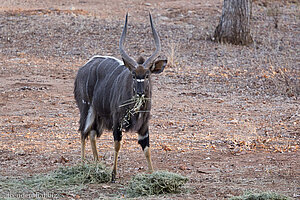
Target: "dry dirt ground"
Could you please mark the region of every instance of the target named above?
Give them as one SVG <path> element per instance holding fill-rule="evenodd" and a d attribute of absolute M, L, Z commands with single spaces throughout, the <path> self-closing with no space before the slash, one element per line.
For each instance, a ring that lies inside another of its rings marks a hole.
<path fill-rule="evenodd" d="M 38 1 L 34 0 L 5 0 L 0 3 L 0 165 L 1 177 L 23 177 L 39 173 L 45 173 L 66 165 L 74 165 L 80 162 L 80 137 L 77 131 L 79 116 L 73 97 L 73 84 L 77 69 L 95 54 L 115 56 L 119 59 L 118 42 L 123 25 L 125 13 L 129 11 L 129 29 L 126 48 L 134 58 L 140 55 L 148 56 L 154 51 L 147 12 L 151 11 L 162 42 L 162 57 L 167 57 L 170 62 L 164 73 L 153 77 L 154 89 L 152 103 L 151 136 L 152 156 L 155 169 L 161 169 L 182 174 L 190 178 L 188 185 L 190 192 L 186 194 L 167 195 L 159 198 L 172 199 L 225 199 L 248 190 L 275 191 L 296 199 L 300 197 L 300 158 L 299 149 L 300 123 L 299 114 L 300 40 L 299 3 L 295 1 L 254 1 L 251 29 L 255 44 L 246 47 L 215 43 L 209 40 L 217 24 L 222 10 L 222 0 L 203 1 L 182 1 L 178 0 L 160 1 L 155 0 L 143 1 L 131 0 L 127 1 L 57 0 Z M 146 171 L 146 163 L 135 133 L 125 133 L 119 160 L 119 173 L 117 182 L 100 185 L 91 185 L 89 189 L 75 193 L 64 194 L 66 199 L 86 199 L 97 198 L 104 199 L 124 196 L 124 188 L 133 175 Z M 97 142 L 102 161 L 112 166 L 113 144 L 112 133 L 106 132 Z M 88 145 L 88 158 L 92 160 L 90 146 Z"/>

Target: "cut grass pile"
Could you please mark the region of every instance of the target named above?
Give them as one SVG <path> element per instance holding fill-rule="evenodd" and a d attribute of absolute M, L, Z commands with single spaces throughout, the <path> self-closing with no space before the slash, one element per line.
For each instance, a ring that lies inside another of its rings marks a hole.
<path fill-rule="evenodd" d="M 7 178 L 5 179 L 1 178 L 0 183 L 0 194 L 6 194 L 11 192 L 18 193 L 23 193 L 27 194 L 30 193 L 48 191 L 59 192 L 84 189 L 85 184 L 94 183 L 103 183 L 111 181 L 111 170 L 107 169 L 103 164 L 79 164 L 79 165 L 68 167 L 64 167 L 54 171 L 47 174 L 40 174 L 35 176 L 23 178 Z"/>
<path fill-rule="evenodd" d="M 290 200 L 290 198 L 283 195 L 278 194 L 273 192 L 265 192 L 257 193 L 247 192 L 241 196 L 233 197 L 229 199 L 232 200 Z"/>
<path fill-rule="evenodd" d="M 182 191 L 182 187 L 188 180 L 188 178 L 178 174 L 165 171 L 157 171 L 150 174 L 138 174 L 132 178 L 130 182 L 127 190 L 127 194 L 131 197 L 146 196 L 153 195 L 157 195 L 171 193 L 179 193 Z"/>

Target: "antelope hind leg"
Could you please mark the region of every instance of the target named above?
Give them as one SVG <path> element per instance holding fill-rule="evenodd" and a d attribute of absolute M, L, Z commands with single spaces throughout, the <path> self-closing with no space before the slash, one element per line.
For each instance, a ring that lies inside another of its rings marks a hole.
<path fill-rule="evenodd" d="M 84 137 L 81 137 L 81 159 L 83 164 L 85 160 L 85 148 L 86 142 Z"/>
<path fill-rule="evenodd" d="M 98 162 L 99 160 L 97 149 L 96 144 L 96 132 L 97 131 L 93 130 L 91 131 L 90 132 L 90 141 L 92 149 L 94 161 Z"/>

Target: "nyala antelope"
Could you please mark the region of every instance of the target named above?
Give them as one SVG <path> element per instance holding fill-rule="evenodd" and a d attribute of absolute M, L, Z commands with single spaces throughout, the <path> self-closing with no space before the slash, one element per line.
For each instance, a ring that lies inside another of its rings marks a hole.
<path fill-rule="evenodd" d="M 119 49 L 123 61 L 113 57 L 107 56 L 95 56 L 79 69 L 75 81 L 74 96 L 80 112 L 80 125 L 79 130 L 81 133 L 81 155 L 83 162 L 85 158 L 85 141 L 89 136 L 92 149 L 94 160 L 98 162 L 98 155 L 96 145 L 96 136 L 100 137 L 103 132 L 103 129 L 112 130 L 114 141 L 114 161 L 112 175 L 112 180 L 114 183 L 116 176 L 118 155 L 120 148 L 120 142 L 122 138 L 122 131 L 130 131 L 138 133 L 138 142 L 144 152 L 147 161 L 149 173 L 153 171 L 150 153 L 149 136 L 149 122 L 151 106 L 152 87 L 151 82 L 151 75 L 162 73 L 167 63 L 167 60 L 156 60 L 159 55 L 161 48 L 160 39 L 153 24 L 151 14 L 149 14 L 152 32 L 156 48 L 153 54 L 146 60 L 141 57 L 136 61 L 127 54 L 123 48 L 125 41 L 127 30 L 128 13 L 125 19 L 125 23 L 119 43 Z"/>

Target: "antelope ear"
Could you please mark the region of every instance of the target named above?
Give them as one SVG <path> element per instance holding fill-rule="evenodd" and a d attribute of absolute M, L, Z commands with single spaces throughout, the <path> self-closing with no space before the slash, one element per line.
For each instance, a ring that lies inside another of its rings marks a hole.
<path fill-rule="evenodd" d="M 155 61 L 154 64 L 148 69 L 152 72 L 150 73 L 158 74 L 162 72 L 163 72 L 164 69 L 167 64 L 167 60 L 157 60 L 159 61 Z"/>
<path fill-rule="evenodd" d="M 136 67 L 130 64 L 131 63 L 124 61 L 126 60 L 122 58 L 125 68 L 126 67 L 131 71 L 133 71 L 135 68 Z"/>

